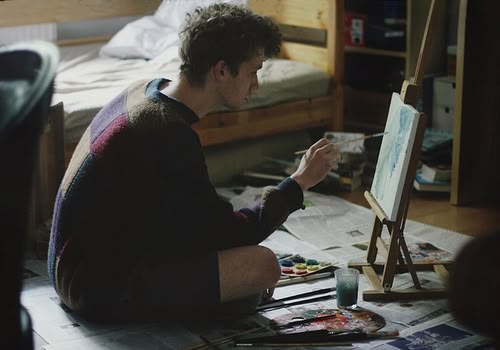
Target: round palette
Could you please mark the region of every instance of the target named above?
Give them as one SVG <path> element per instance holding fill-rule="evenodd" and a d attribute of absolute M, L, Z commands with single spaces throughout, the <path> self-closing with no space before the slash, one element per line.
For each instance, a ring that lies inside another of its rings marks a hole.
<path fill-rule="evenodd" d="M 303 323 L 280 329 L 279 333 L 284 334 L 307 331 L 322 330 L 358 330 L 366 332 L 373 332 L 382 328 L 386 325 L 385 319 L 381 316 L 372 312 L 358 307 L 355 309 L 320 309 L 300 311 L 277 317 L 271 321 L 271 326 L 282 326 L 293 322 L 312 319 L 312 322 Z"/>
<path fill-rule="evenodd" d="M 294 255 L 282 255 L 277 257 L 279 261 L 281 269 L 281 274 L 287 276 L 302 276 L 316 272 L 332 265 L 328 262 L 322 262 L 315 259 L 310 259 L 302 257 L 301 255 L 296 254 Z"/>

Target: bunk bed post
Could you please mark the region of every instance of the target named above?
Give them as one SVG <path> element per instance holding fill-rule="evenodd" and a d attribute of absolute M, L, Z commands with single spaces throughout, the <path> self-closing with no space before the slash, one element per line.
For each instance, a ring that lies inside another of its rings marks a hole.
<path fill-rule="evenodd" d="M 344 95 L 343 87 L 344 79 L 344 0 L 329 0 L 329 18 L 327 34 L 328 64 L 328 71 L 331 77 L 336 77 L 331 82 L 333 98 L 332 115 L 330 130 L 339 131 L 343 131 Z"/>

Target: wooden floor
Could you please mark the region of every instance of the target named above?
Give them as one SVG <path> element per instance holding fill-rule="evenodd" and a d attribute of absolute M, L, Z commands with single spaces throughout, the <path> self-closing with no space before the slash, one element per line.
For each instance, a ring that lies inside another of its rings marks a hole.
<path fill-rule="evenodd" d="M 466 234 L 475 236 L 487 233 L 496 232 L 500 232 L 500 206 L 468 207 L 463 207 L 455 206 L 449 203 L 449 194 L 443 193 L 425 193 L 414 191 L 411 197 L 408 218 L 412 220 Z M 337 195 L 356 204 L 368 207 L 367 201 L 365 199 L 363 193 L 368 188 L 363 188 L 351 193 Z"/>

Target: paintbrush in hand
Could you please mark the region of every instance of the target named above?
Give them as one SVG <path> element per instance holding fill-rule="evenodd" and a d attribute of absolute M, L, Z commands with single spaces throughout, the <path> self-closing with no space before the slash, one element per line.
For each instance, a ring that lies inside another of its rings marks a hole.
<path fill-rule="evenodd" d="M 344 140 L 336 142 L 334 142 L 331 144 L 337 145 L 357 141 L 369 139 L 371 138 L 380 137 L 388 133 L 386 132 L 382 132 L 380 133 L 372 134 L 357 138 Z M 307 152 L 307 149 L 305 150 L 298 151 L 293 154 L 298 155 L 299 155 L 303 154 Z"/>

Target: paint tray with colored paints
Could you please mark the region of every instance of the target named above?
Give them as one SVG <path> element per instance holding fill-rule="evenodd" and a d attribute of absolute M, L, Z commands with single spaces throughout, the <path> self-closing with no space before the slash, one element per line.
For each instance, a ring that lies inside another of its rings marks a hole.
<path fill-rule="evenodd" d="M 299 276 L 304 276 L 313 273 L 317 272 L 333 265 L 329 262 L 319 261 L 315 259 L 309 258 L 304 257 L 298 254 L 276 254 L 281 268 L 281 272 L 282 276 L 288 276 L 292 277 Z"/>

